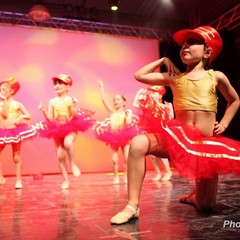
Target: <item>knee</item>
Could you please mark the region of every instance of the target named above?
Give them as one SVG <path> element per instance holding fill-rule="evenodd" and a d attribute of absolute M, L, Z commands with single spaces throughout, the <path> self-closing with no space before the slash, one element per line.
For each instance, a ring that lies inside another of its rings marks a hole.
<path fill-rule="evenodd" d="M 118 156 L 116 152 L 115 151 L 112 155 L 112 161 L 113 165 L 117 165 L 118 163 Z"/>
<path fill-rule="evenodd" d="M 17 154 L 13 156 L 13 160 L 15 164 L 20 163 L 20 155 Z"/>
<path fill-rule="evenodd" d="M 135 136 L 131 141 L 129 151 L 129 155 L 136 155 L 134 154 L 142 155 L 146 155 L 148 150 L 148 145 L 149 145 L 147 137 L 144 135 L 137 135 L 139 136 Z"/>

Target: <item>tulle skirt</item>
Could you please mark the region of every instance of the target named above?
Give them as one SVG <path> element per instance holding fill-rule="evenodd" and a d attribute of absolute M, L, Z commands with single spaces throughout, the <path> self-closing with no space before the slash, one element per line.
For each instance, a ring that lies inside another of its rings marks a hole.
<path fill-rule="evenodd" d="M 45 120 L 41 122 L 34 126 L 39 130 L 37 130 L 40 136 L 46 138 L 62 138 L 66 136 L 71 133 L 84 132 L 90 128 L 92 127 L 95 122 L 95 120 L 91 118 L 94 113 L 90 111 L 83 111 L 78 114 L 78 115 L 74 117 L 70 120 L 63 124 L 61 124 L 55 121 L 49 121 Z"/>
<path fill-rule="evenodd" d="M 149 133 L 159 133 L 163 140 L 172 163 L 175 167 L 181 176 L 183 176 L 193 180 L 206 179 L 218 174 L 226 174 L 231 173 L 240 174 L 240 142 L 234 140 L 223 136 L 217 135 L 210 137 L 201 136 L 200 130 L 193 126 L 187 126 L 174 119 L 170 120 L 163 110 L 157 117 L 153 117 L 151 109 L 142 109 L 143 112 L 139 122 L 139 128 Z"/>
<path fill-rule="evenodd" d="M 32 138 L 36 136 L 37 132 L 35 129 L 30 127 L 26 124 L 20 124 L 14 128 L 8 129 L 0 129 L 0 144 L 7 144 L 18 143 L 24 140 Z"/>
<path fill-rule="evenodd" d="M 132 124 L 126 125 L 116 130 L 112 130 L 111 126 L 111 122 L 110 118 L 107 118 L 103 121 L 99 121 L 94 125 L 93 130 L 97 139 L 104 142 L 108 145 L 110 145 L 112 149 L 116 150 L 120 147 L 123 147 L 127 145 L 133 137 L 139 134 L 138 123 L 137 125 L 138 119 L 135 115 L 133 118 Z"/>

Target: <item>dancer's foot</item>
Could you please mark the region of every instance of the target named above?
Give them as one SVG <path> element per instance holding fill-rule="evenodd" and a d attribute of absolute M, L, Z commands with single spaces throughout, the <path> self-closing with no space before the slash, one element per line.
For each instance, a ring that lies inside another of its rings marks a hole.
<path fill-rule="evenodd" d="M 130 205 L 127 205 L 123 210 L 111 218 L 110 222 L 112 223 L 110 224 L 123 224 L 129 222 L 131 220 L 139 217 L 139 208 L 136 209 Z"/>
<path fill-rule="evenodd" d="M 154 181 L 158 181 L 161 180 L 161 176 L 162 178 L 161 174 L 157 174 L 152 180 Z"/>
<path fill-rule="evenodd" d="M 73 164 L 72 167 L 72 172 L 75 177 L 77 177 L 81 175 L 81 171 L 80 170 L 76 164 Z"/>
<path fill-rule="evenodd" d="M 68 181 L 64 181 L 61 186 L 62 189 L 68 189 L 69 187 L 69 182 Z"/>
<path fill-rule="evenodd" d="M 172 172 L 170 170 L 168 173 L 167 171 L 162 179 L 162 181 L 169 181 L 170 180 L 172 176 Z"/>
<path fill-rule="evenodd" d="M 6 179 L 3 177 L 1 178 L 0 179 L 0 185 L 2 185 L 6 183 Z"/>
<path fill-rule="evenodd" d="M 193 205 L 195 206 L 195 198 L 196 190 L 195 188 L 193 189 L 188 193 L 183 195 L 179 198 L 179 202 L 182 203 Z"/>
<path fill-rule="evenodd" d="M 15 189 L 22 189 L 22 184 L 21 180 L 17 180 L 15 185 Z"/>
<path fill-rule="evenodd" d="M 119 184 L 120 182 L 120 180 L 118 176 L 116 177 L 114 177 L 113 182 L 113 184 Z"/>

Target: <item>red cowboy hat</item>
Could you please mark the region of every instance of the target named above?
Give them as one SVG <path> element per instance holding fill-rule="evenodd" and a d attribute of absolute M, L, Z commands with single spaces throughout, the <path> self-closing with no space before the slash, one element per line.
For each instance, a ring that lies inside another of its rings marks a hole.
<path fill-rule="evenodd" d="M 175 32 L 173 36 L 174 40 L 180 45 L 183 43 L 189 33 L 195 34 L 201 38 L 205 43 L 208 47 L 212 48 L 213 51 L 210 57 L 210 62 L 214 61 L 216 58 L 220 53 L 222 49 L 223 43 L 222 44 L 222 39 L 219 33 L 213 28 L 209 26 L 200 26 L 202 27 L 198 27 L 192 30 L 190 29 L 185 29 Z"/>
<path fill-rule="evenodd" d="M 70 76 L 66 74 L 60 74 L 56 77 L 52 77 L 53 82 L 55 80 L 59 80 L 65 83 L 70 86 L 72 86 L 72 82 L 73 82 Z"/>

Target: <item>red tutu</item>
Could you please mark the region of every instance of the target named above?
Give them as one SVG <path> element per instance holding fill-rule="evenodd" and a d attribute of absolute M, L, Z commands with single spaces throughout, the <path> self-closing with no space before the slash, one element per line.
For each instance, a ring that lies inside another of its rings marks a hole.
<path fill-rule="evenodd" d="M 166 122 L 172 119 L 172 117 L 169 113 L 169 111 L 164 111 L 166 110 L 162 107 L 163 103 L 162 105 L 157 104 L 151 97 L 147 95 L 145 99 L 141 100 L 139 107 L 139 110 L 138 115 L 139 121 L 138 126 L 139 124 L 139 129 L 141 132 L 154 133 L 159 132 L 161 128 L 161 122 Z"/>
<path fill-rule="evenodd" d="M 41 124 L 36 124 L 35 127 L 39 130 L 37 130 L 39 134 L 41 137 L 50 138 L 60 138 L 64 137 L 73 132 L 77 132 L 79 131 L 83 132 L 87 130 L 91 127 L 92 127 L 95 122 L 96 121 L 90 117 L 95 113 L 89 110 L 82 110 L 80 111 L 79 111 L 78 115 L 74 117 L 69 121 L 64 124 L 60 124 L 55 121 L 49 121 L 45 120 L 40 123 Z"/>
<path fill-rule="evenodd" d="M 178 170 L 181 175 L 193 179 L 209 178 L 214 175 L 219 174 L 224 174 L 233 173 L 240 174 L 240 142 L 234 140 L 229 138 L 217 135 L 212 137 L 207 137 L 201 136 L 200 132 L 197 128 L 182 125 L 175 120 L 171 120 L 166 126 L 162 128 L 161 132 L 164 137 L 164 142 L 166 145 L 172 162 Z"/>
<path fill-rule="evenodd" d="M 115 150 L 128 144 L 131 139 L 135 136 L 139 134 L 139 131 L 137 121 L 138 123 L 138 119 L 137 117 L 133 115 L 133 120 L 131 124 L 123 126 L 122 128 L 113 131 L 111 127 L 111 122 L 110 118 L 106 118 L 103 122 L 98 121 L 95 125 L 93 129 L 94 132 L 97 139 L 104 142 L 108 145 L 109 145 Z"/>
<path fill-rule="evenodd" d="M 160 109 L 153 105 L 147 108 L 141 106 L 142 114 L 140 117 L 139 127 L 149 133 L 160 133 L 169 154 L 171 161 L 181 175 L 190 179 L 194 179 L 196 180 L 204 178 L 209 178 L 217 174 L 224 174 L 233 173 L 240 174 L 240 142 L 234 140 L 229 138 L 217 135 L 216 136 L 208 137 L 201 136 L 199 129 L 192 126 L 185 126 L 176 120 L 170 119 L 164 109 Z"/>
<path fill-rule="evenodd" d="M 21 124 L 11 129 L 0 129 L 0 144 L 8 144 L 17 143 L 27 139 L 35 137 L 37 132 L 35 129 L 30 127 L 26 124 Z"/>

